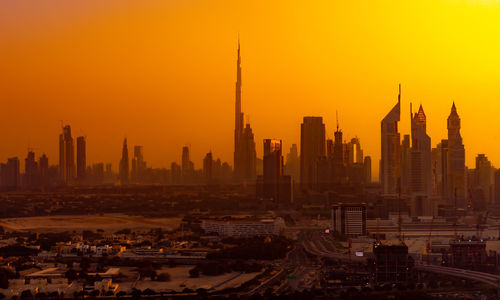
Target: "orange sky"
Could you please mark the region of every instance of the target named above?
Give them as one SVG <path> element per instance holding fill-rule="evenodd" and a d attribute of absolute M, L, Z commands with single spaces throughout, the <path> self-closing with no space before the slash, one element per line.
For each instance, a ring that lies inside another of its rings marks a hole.
<path fill-rule="evenodd" d="M 401 130 L 408 134 L 409 122 L 409 101 L 423 105 L 428 118 L 428 129 L 433 146 L 446 135 L 446 121 L 453 99 L 462 119 L 462 134 L 466 148 L 467 165 L 473 166 L 476 153 L 486 153 L 497 167 L 500 163 L 498 112 L 500 108 L 500 3 L 494 0 L 334 1 L 220 1 L 159 0 L 141 1 L 119 0 L 91 0 L 79 1 L 53 0 L 37 1 L 0 1 L 0 96 L 2 107 L 0 122 L 0 160 L 17 155 L 24 159 L 29 145 L 38 153 L 47 152 L 51 163 L 56 163 L 60 119 L 72 126 L 74 135 L 87 135 L 88 163 L 110 161 L 116 167 L 121 154 L 121 141 L 126 135 L 130 145 L 143 145 L 147 162 L 161 168 L 181 159 L 181 146 L 190 144 L 195 165 L 201 168 L 201 159 L 208 150 L 232 164 L 235 65 L 237 34 L 241 35 L 243 78 L 243 111 L 249 115 L 256 137 L 258 156 L 262 153 L 262 138 L 282 138 L 286 153 L 291 143 L 299 143 L 301 118 L 305 115 L 324 116 L 329 137 L 333 137 L 336 109 L 346 138 L 359 136 L 366 155 L 373 156 L 374 175 L 377 175 L 380 152 L 380 121 L 397 100 L 397 84 L 401 82 L 403 86 Z"/>

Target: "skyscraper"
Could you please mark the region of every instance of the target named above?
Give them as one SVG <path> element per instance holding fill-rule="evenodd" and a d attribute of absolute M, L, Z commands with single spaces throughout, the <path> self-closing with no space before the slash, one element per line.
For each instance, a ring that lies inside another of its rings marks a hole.
<path fill-rule="evenodd" d="M 337 125 L 335 133 L 334 131 L 333 154 L 333 183 L 338 185 L 342 183 L 345 176 L 345 151 L 343 141 L 343 134 L 339 127 L 338 120 L 337 121 Z"/>
<path fill-rule="evenodd" d="M 485 200 L 487 204 L 493 204 L 493 200 L 491 196 L 492 193 L 491 188 L 491 182 L 492 168 L 491 163 L 488 159 L 485 154 L 478 154 L 476 157 L 475 186 L 481 189 L 484 196 L 484 200 Z"/>
<path fill-rule="evenodd" d="M 394 194 L 398 193 L 398 181 L 400 177 L 400 134 L 398 130 L 398 123 L 400 118 L 401 84 L 399 87 L 398 102 L 384 118 L 381 123 L 381 150 L 380 173 L 380 178 L 383 194 Z"/>
<path fill-rule="evenodd" d="M 144 162 L 143 151 L 143 147 L 141 146 L 136 146 L 138 145 L 134 146 L 134 155 L 132 159 L 132 161 L 131 180 L 134 182 L 140 182 L 145 179 L 143 178 L 146 167 L 146 163 Z"/>
<path fill-rule="evenodd" d="M 372 164 L 370 156 L 366 156 L 365 158 L 364 156 L 364 179 L 365 183 L 371 183 L 372 176 L 371 165 Z"/>
<path fill-rule="evenodd" d="M 125 138 L 123 142 L 122 153 L 122 155 L 119 166 L 119 174 L 120 182 L 123 186 L 124 185 L 129 183 L 129 163 L 128 152 L 127 139 Z"/>
<path fill-rule="evenodd" d="M 235 97 L 235 121 L 234 144 L 234 174 L 237 182 L 250 181 L 255 181 L 256 168 L 255 143 L 253 139 L 253 133 L 249 123 L 248 122 L 244 128 L 244 115 L 241 109 L 241 88 L 242 84 L 241 75 L 241 66 L 240 45 L 238 40 L 237 61 L 237 75 Z"/>
<path fill-rule="evenodd" d="M 411 195 L 425 196 L 429 197 L 431 194 L 432 179 L 431 158 L 431 139 L 426 133 L 426 117 L 422 105 L 420 105 L 418 112 L 412 115 L 411 109 L 411 105 L 410 103 L 411 127 L 411 137 L 412 143 L 410 151 L 410 166 L 409 187 Z"/>
<path fill-rule="evenodd" d="M 456 109 L 454 101 L 453 103 L 450 114 L 447 120 L 448 138 L 447 165 L 447 178 L 449 203 L 455 206 L 455 208 L 465 208 L 466 203 L 465 198 L 466 193 L 465 172 L 465 151 L 461 135 L 460 136 L 461 121 Z"/>
<path fill-rule="evenodd" d="M 204 176 L 207 181 L 211 181 L 213 178 L 213 157 L 211 152 L 207 153 L 203 161 L 203 170 Z"/>
<path fill-rule="evenodd" d="M 282 141 L 277 139 L 265 139 L 264 142 L 263 169 L 263 193 L 264 197 L 273 199 L 277 202 L 279 199 L 279 186 L 281 178 L 283 175 L 283 166 L 282 145 Z"/>
<path fill-rule="evenodd" d="M 73 139 L 71 135 L 71 126 L 67 125 L 63 127 L 63 131 L 59 137 L 59 174 L 62 181 L 66 184 L 68 184 L 72 182 L 74 178 L 75 168 L 74 150 Z"/>
<path fill-rule="evenodd" d="M 301 125 L 301 140 L 300 163 L 300 175 L 301 187 L 303 190 L 312 189 L 315 182 L 314 178 L 316 171 L 315 169 L 317 160 L 321 157 L 325 156 L 325 126 L 321 117 L 308 116 L 303 118 L 303 122 Z"/>
<path fill-rule="evenodd" d="M 77 180 L 81 183 L 85 180 L 86 174 L 86 167 L 87 169 L 86 160 L 86 139 L 84 136 L 80 136 L 78 137 L 77 138 Z"/>
<path fill-rule="evenodd" d="M 38 186 L 38 165 L 36 161 L 35 160 L 35 154 L 33 151 L 29 151 L 27 156 L 25 160 L 25 167 L 24 182 L 24 186 L 29 189 L 34 188 Z"/>
<path fill-rule="evenodd" d="M 40 182 L 43 187 L 48 185 L 49 183 L 49 167 L 48 158 L 46 154 L 43 154 L 39 159 L 38 166 L 39 164 L 39 170 Z"/>
<path fill-rule="evenodd" d="M 287 176 L 288 175 L 295 179 L 299 179 L 300 175 L 300 162 L 298 154 L 298 149 L 296 144 L 292 144 L 290 148 L 289 152 L 286 157 L 286 164 L 284 168 L 284 172 Z"/>

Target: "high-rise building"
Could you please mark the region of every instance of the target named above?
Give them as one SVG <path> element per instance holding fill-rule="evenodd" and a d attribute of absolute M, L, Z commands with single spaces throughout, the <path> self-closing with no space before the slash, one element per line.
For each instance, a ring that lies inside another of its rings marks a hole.
<path fill-rule="evenodd" d="M 372 177 L 372 163 L 371 158 L 370 156 L 366 156 L 365 158 L 364 156 L 364 173 L 365 183 L 371 183 Z"/>
<path fill-rule="evenodd" d="M 35 160 L 35 154 L 33 151 L 29 151 L 27 156 L 25 160 L 25 167 L 24 182 L 24 186 L 29 189 L 34 188 L 38 186 L 38 165 L 36 161 Z"/>
<path fill-rule="evenodd" d="M 289 152 L 286 157 L 286 164 L 284 168 L 284 174 L 291 176 L 295 179 L 299 179 L 300 173 L 300 162 L 298 154 L 298 149 L 296 144 L 292 144 L 292 145 Z"/>
<path fill-rule="evenodd" d="M 447 121 L 448 137 L 447 166 L 447 193 L 450 204 L 457 208 L 465 208 L 466 204 L 466 200 L 465 163 L 465 150 L 460 133 L 461 121 L 456 109 L 454 101 Z"/>
<path fill-rule="evenodd" d="M 410 135 L 405 134 L 401 142 L 400 149 L 400 183 L 401 193 L 405 195 L 410 194 L 410 185 L 411 163 L 411 148 Z"/>
<path fill-rule="evenodd" d="M 86 167 L 87 169 L 86 160 L 86 139 L 84 136 L 80 136 L 78 137 L 77 138 L 77 180 L 81 183 L 85 180 L 86 174 Z"/>
<path fill-rule="evenodd" d="M 397 194 L 399 190 L 398 183 L 400 176 L 401 161 L 400 152 L 400 134 L 398 130 L 398 123 L 400 118 L 401 84 L 399 87 L 398 102 L 384 118 L 381 123 L 381 150 L 380 173 L 380 178 L 383 194 Z"/>
<path fill-rule="evenodd" d="M 18 157 L 8 158 L 7 163 L 2 163 L 0 166 L 0 171 L 2 187 L 9 189 L 15 189 L 19 187 L 20 179 L 20 166 Z"/>
<path fill-rule="evenodd" d="M 48 185 L 50 181 L 49 176 L 49 165 L 48 158 L 46 154 L 43 154 L 39 159 L 38 166 L 39 164 L 39 170 L 40 184 L 44 187 Z"/>
<path fill-rule="evenodd" d="M 344 183 L 345 173 L 346 158 L 349 154 L 346 155 L 346 148 L 343 143 L 343 134 L 339 127 L 338 120 L 337 123 L 337 127 L 334 133 L 333 151 L 332 164 L 332 173 L 333 183 L 337 185 L 343 183 Z"/>
<path fill-rule="evenodd" d="M 315 182 L 316 166 L 317 160 L 321 157 L 325 156 L 325 126 L 321 117 L 316 117 L 308 116 L 303 118 L 303 122 L 301 125 L 301 139 L 300 162 L 300 174 L 301 188 L 304 190 L 313 189 Z"/>
<path fill-rule="evenodd" d="M 74 150 L 73 139 L 71 135 L 71 126 L 67 125 L 63 127 L 63 131 L 59 137 L 59 175 L 61 180 L 66 184 L 68 184 L 72 182 L 74 178 L 75 168 Z"/>
<path fill-rule="evenodd" d="M 447 181 L 447 167 L 448 145 L 448 140 L 442 139 L 440 143 L 433 150 L 433 161 L 432 166 L 433 170 L 434 184 L 435 194 L 443 199 L 448 199 L 447 188 L 448 190 Z"/>
<path fill-rule="evenodd" d="M 172 162 L 171 165 L 171 183 L 175 185 L 178 185 L 182 183 L 182 173 L 181 166 L 174 162 Z"/>
<path fill-rule="evenodd" d="M 182 149 L 182 181 L 184 184 L 188 184 L 193 183 L 194 177 L 194 163 L 190 160 L 189 147 L 185 145 Z"/>
<path fill-rule="evenodd" d="M 131 178 L 132 182 L 140 182 L 144 180 L 144 175 L 146 168 L 146 164 L 144 160 L 143 153 L 143 147 L 141 146 L 136 146 L 138 145 L 134 146 L 134 155 L 132 159 Z"/>
<path fill-rule="evenodd" d="M 119 174 L 120 182 L 123 186 L 124 185 L 129 183 L 129 163 L 128 152 L 127 139 L 125 138 L 123 142 L 122 153 L 122 155 L 119 166 Z"/>
<path fill-rule="evenodd" d="M 411 105 L 410 103 L 411 127 L 411 140 L 412 142 L 410 152 L 410 163 L 409 190 L 412 196 L 417 196 L 430 197 L 431 193 L 432 181 L 431 154 L 431 139 L 426 133 L 426 117 L 422 105 L 420 105 L 418 112 L 413 115 L 411 111 Z"/>
<path fill-rule="evenodd" d="M 491 189 L 491 170 L 492 168 L 491 163 L 488 159 L 485 154 L 478 154 L 476 158 L 475 182 L 475 186 L 481 189 L 484 196 L 484 200 L 489 204 L 493 204 Z"/>
<path fill-rule="evenodd" d="M 256 166 L 257 162 L 255 146 L 254 135 L 249 123 L 246 125 L 240 140 L 240 153 L 242 161 L 240 165 L 239 173 L 244 182 L 254 182 L 256 178 Z"/>
<path fill-rule="evenodd" d="M 281 178 L 283 175 L 283 168 L 282 145 L 282 141 L 277 139 L 265 139 L 264 142 L 263 169 L 263 193 L 264 197 L 274 199 L 275 201 L 279 201 L 279 187 Z"/>
<path fill-rule="evenodd" d="M 244 128 L 244 115 L 241 109 L 241 93 L 242 81 L 241 77 L 242 73 L 241 66 L 240 45 L 238 40 L 237 63 L 237 76 L 235 94 L 235 121 L 234 144 L 234 174 L 237 182 L 246 182 L 255 180 L 256 172 L 256 155 L 254 138 L 252 130 L 248 122 Z"/>
<path fill-rule="evenodd" d="M 213 178 L 213 167 L 214 163 L 212 153 L 210 152 L 208 153 L 207 153 L 203 161 L 203 170 L 204 176 L 207 181 L 211 181 Z M 220 164 L 220 159 L 219 162 Z"/>
<path fill-rule="evenodd" d="M 494 194 L 495 204 L 500 204 L 500 169 L 497 169 L 494 174 L 494 190 L 495 196 Z"/>

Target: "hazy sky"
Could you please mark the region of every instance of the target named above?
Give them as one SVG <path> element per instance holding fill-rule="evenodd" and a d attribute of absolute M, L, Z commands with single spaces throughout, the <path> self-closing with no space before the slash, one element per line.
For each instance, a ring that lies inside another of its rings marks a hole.
<path fill-rule="evenodd" d="M 180 161 L 182 145 L 189 144 L 196 167 L 201 167 L 202 158 L 208 150 L 232 164 L 233 141 L 235 64 L 238 32 L 241 38 L 243 78 L 242 109 L 250 118 L 257 142 L 257 154 L 262 155 L 262 138 L 282 138 L 286 152 L 291 144 L 300 142 L 300 123 L 304 115 L 323 116 L 327 127 L 327 136 L 333 137 L 336 109 L 346 139 L 359 136 L 365 155 L 372 155 L 375 176 L 380 155 L 380 121 L 396 102 L 398 82 L 403 84 L 401 134 L 409 133 L 409 102 L 423 105 L 433 146 L 446 136 L 446 120 L 454 99 L 461 118 L 467 165 L 473 166 L 476 153 L 486 153 L 495 165 L 500 165 L 499 111 L 500 107 L 500 3 L 494 0 L 334 1 L 277 1 L 101 0 L 0 1 L 0 95 L 2 111 L 0 122 L 0 160 L 16 155 L 24 159 L 29 145 L 37 154 L 48 153 L 50 163 L 56 163 L 61 120 L 71 125 L 75 135 L 87 135 L 88 162 L 112 161 L 115 170 L 121 154 L 122 138 L 127 136 L 130 146 L 143 144 L 146 161 L 156 167 L 169 166 L 172 161 Z"/>

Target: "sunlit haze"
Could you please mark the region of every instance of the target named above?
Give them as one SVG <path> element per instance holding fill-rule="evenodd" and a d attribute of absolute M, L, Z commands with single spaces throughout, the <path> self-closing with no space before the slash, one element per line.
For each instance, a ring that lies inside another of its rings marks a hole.
<path fill-rule="evenodd" d="M 234 104 L 238 34 L 241 42 L 242 70 L 242 111 L 249 116 L 255 136 L 257 156 L 262 158 L 263 138 L 283 139 L 284 156 L 292 143 L 300 144 L 300 126 L 303 116 L 323 116 L 328 138 L 333 138 L 336 110 L 345 140 L 358 136 L 365 155 L 372 155 L 374 179 L 378 178 L 378 162 L 380 158 L 380 121 L 397 102 L 398 84 L 402 83 L 401 134 L 410 134 L 409 103 L 413 102 L 414 111 L 422 104 L 427 117 L 427 129 L 433 148 L 442 139 L 447 138 L 446 121 L 454 100 L 462 122 L 461 132 L 466 151 L 466 165 L 473 166 L 477 153 L 485 153 L 496 167 L 500 165 L 498 112 L 500 108 L 500 5 L 498 1 L 433 0 L 396 1 L 161 1 L 97 0 L 75 1 L 16 1 L 0 1 L 0 97 L 2 104 L 0 161 L 15 156 L 24 157 L 29 146 L 38 154 L 46 152 L 52 165 L 58 163 L 58 137 L 61 131 L 61 121 L 72 126 L 74 134 L 87 136 L 87 162 L 112 162 L 114 171 L 118 169 L 123 138 L 127 137 L 129 145 L 143 145 L 145 162 L 156 167 L 168 167 L 172 161 L 180 162 L 182 146 L 190 145 L 192 159 L 198 169 L 207 151 L 233 165 Z"/>

